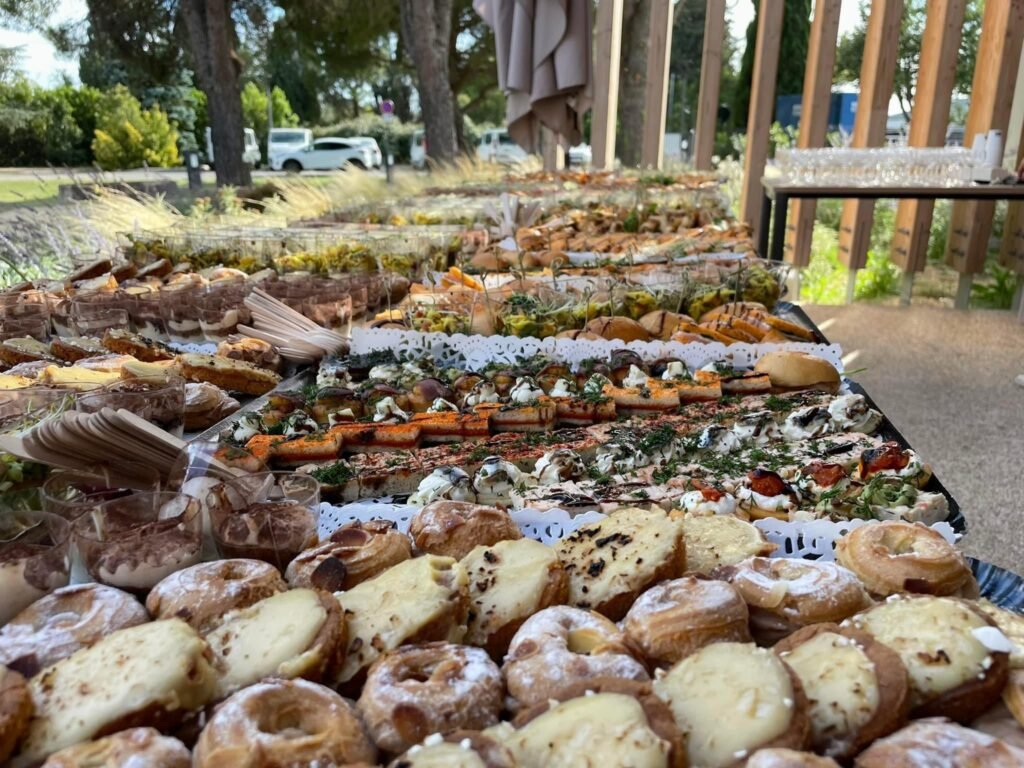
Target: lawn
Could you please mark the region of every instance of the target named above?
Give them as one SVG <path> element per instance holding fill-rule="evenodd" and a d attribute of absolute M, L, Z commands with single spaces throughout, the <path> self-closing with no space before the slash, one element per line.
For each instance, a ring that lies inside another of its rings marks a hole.
<path fill-rule="evenodd" d="M 60 181 L 56 179 L 25 179 L 27 180 L 8 181 L 0 182 L 0 204 L 36 204 L 56 198 Z"/>

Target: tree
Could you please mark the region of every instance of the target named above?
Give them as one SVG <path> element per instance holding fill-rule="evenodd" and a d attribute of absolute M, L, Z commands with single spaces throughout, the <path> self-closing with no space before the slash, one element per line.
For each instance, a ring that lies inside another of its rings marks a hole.
<path fill-rule="evenodd" d="M 231 0 L 181 0 L 181 9 L 188 31 L 194 68 L 200 87 L 207 95 L 207 108 L 212 130 L 212 140 L 216 162 L 217 185 L 251 186 L 251 170 L 243 160 L 244 140 L 240 82 L 241 62 L 236 52 L 237 37 L 231 12 Z"/>
<path fill-rule="evenodd" d="M 269 129 L 268 120 L 268 99 L 264 89 L 250 80 L 242 90 L 241 94 L 243 115 L 245 126 L 253 129 L 257 136 L 258 141 L 265 147 Z M 280 88 L 275 86 L 272 90 L 269 102 L 273 104 L 273 118 L 275 127 L 283 127 L 299 125 L 298 117 L 292 110 L 284 91 Z"/>
<path fill-rule="evenodd" d="M 616 144 L 617 153 L 625 167 L 637 167 L 640 163 L 644 113 L 644 85 L 646 81 L 646 73 L 650 16 L 650 0 L 625 0 L 623 7 L 620 78 Z"/>
<path fill-rule="evenodd" d="M 450 81 L 450 54 L 453 0 L 400 0 L 402 36 L 417 71 L 418 87 L 429 156 L 434 160 L 444 162 L 453 160 L 458 152 L 458 137 L 456 125 L 456 105 Z"/>
<path fill-rule="evenodd" d="M 784 0 L 783 33 L 781 39 L 775 96 L 802 94 L 810 31 L 811 0 Z M 761 0 L 755 0 L 755 17 L 749 24 L 746 34 L 746 43 L 737 84 L 732 103 L 732 121 L 737 128 L 746 129 L 753 74 L 753 67 Z"/>
<path fill-rule="evenodd" d="M 897 63 L 894 79 L 894 92 L 904 116 L 909 120 L 915 91 L 922 41 L 927 15 L 927 0 L 906 0 L 901 22 Z M 967 0 L 963 30 L 958 56 L 954 89 L 959 94 L 970 94 L 981 26 L 984 0 Z M 862 3 L 860 10 L 860 22 L 856 28 L 841 38 L 837 49 L 836 78 L 839 82 L 854 83 L 859 81 L 869 14 L 868 7 Z"/>

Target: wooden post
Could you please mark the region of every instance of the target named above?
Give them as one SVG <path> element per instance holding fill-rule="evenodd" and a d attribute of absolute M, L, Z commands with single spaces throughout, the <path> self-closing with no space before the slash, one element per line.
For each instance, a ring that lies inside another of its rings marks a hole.
<path fill-rule="evenodd" d="M 932 0 L 928 5 L 908 138 L 908 144 L 913 147 L 944 147 L 949 117 L 952 91 L 955 83 L 956 66 L 965 12 L 966 0 Z M 907 200 L 899 201 L 892 240 L 891 260 L 907 274 L 923 270 L 927 259 L 927 250 L 934 207 L 934 200 Z M 904 299 L 909 304 L 910 295 Z"/>
<path fill-rule="evenodd" d="M 711 170 L 714 150 L 718 116 L 723 44 L 725 27 L 725 0 L 707 0 L 696 127 L 693 159 L 695 168 L 699 170 Z M 832 0 L 838 4 L 838 0 Z"/>
<path fill-rule="evenodd" d="M 1024 206 L 1017 202 L 1010 202 L 1008 206 L 999 258 L 1000 264 L 1020 275 L 1024 275 Z M 1019 167 L 1024 157 L 1024 51 L 1022 51 L 1015 87 L 1013 102 L 1006 141 L 1007 151 L 1004 164 L 1014 169 Z M 1016 298 L 1019 300 L 1024 283 L 1018 289 Z"/>
<path fill-rule="evenodd" d="M 810 35 L 806 66 L 797 147 L 802 148 L 824 147 L 830 113 L 832 76 L 835 62 L 841 0 L 816 0 Z M 816 199 L 798 199 L 793 201 L 786 233 L 786 259 L 799 268 L 808 265 L 816 211 Z"/>
<path fill-rule="evenodd" d="M 783 0 L 763 0 L 760 4 L 751 92 L 748 115 L 746 150 L 744 161 L 744 173 L 740 207 L 740 219 L 752 225 L 755 242 L 761 227 L 769 227 L 769 221 L 760 221 L 762 190 L 761 180 L 764 172 L 769 144 L 769 133 L 775 107 L 775 93 L 782 28 L 784 4 Z"/>
<path fill-rule="evenodd" d="M 889 101 L 892 93 L 896 65 L 903 0 L 872 0 L 871 9 L 866 35 L 852 145 L 856 148 L 878 147 L 884 143 Z M 874 200 L 845 200 L 841 221 L 839 237 L 839 259 L 853 272 L 865 266 L 873 218 Z"/>
<path fill-rule="evenodd" d="M 540 144 L 544 170 L 549 171 L 555 171 L 564 169 L 565 161 L 565 157 L 564 150 L 559 141 L 560 136 L 547 127 L 542 126 L 540 129 Z"/>
<path fill-rule="evenodd" d="M 649 42 L 644 105 L 645 112 L 641 152 L 641 167 L 660 169 L 663 163 L 664 133 L 666 116 L 673 17 L 672 0 L 645 0 L 651 2 Z"/>
<path fill-rule="evenodd" d="M 965 145 L 970 146 L 974 135 L 992 129 L 1007 130 L 1024 34 L 1024 0 L 1003 0 L 1003 2 L 986 2 L 971 92 L 971 102 L 965 128 Z M 992 225 L 995 203 L 991 201 L 959 201 L 953 204 L 946 254 L 947 262 L 962 274 L 962 282 L 970 283 L 970 276 L 983 271 Z M 966 309 L 969 287 L 958 292 L 957 306 Z"/>
<path fill-rule="evenodd" d="M 595 35 L 596 47 L 595 76 L 595 91 L 591 130 L 592 164 L 595 169 L 613 169 L 615 161 L 615 145 L 619 82 L 623 0 L 600 0 L 597 14 Z"/>

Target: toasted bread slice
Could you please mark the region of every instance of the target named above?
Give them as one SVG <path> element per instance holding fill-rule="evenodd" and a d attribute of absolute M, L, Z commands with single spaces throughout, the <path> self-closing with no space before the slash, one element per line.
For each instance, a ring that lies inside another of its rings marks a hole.
<path fill-rule="evenodd" d="M 86 337 L 70 337 L 66 338 L 53 338 L 49 348 L 53 356 L 65 362 L 73 363 L 85 358 L 106 354 L 107 350 L 99 341 Z"/>
<path fill-rule="evenodd" d="M 556 406 L 556 426 L 585 426 L 601 422 L 614 421 L 617 414 L 615 401 L 609 397 L 601 400 L 587 400 L 575 397 L 559 397 L 553 399 Z"/>
<path fill-rule="evenodd" d="M 339 457 L 343 440 L 342 434 L 337 432 L 319 432 L 308 435 L 281 441 L 272 445 L 270 451 L 270 460 L 276 467 L 295 467 L 310 463 L 333 461 Z"/>
<path fill-rule="evenodd" d="M 273 448 L 276 444 L 284 441 L 286 439 L 281 435 L 270 435 L 258 434 L 249 439 L 244 448 L 255 458 L 263 463 L 268 464 L 272 454 Z"/>
<path fill-rule="evenodd" d="M 107 350 L 119 354 L 131 355 L 140 361 L 151 362 L 174 359 L 175 353 L 162 344 L 139 335 L 120 329 L 109 329 L 104 333 L 102 344 Z"/>
<path fill-rule="evenodd" d="M 281 380 L 280 376 L 273 372 L 239 360 L 233 360 L 212 355 L 191 353 L 178 356 L 184 378 L 195 381 L 206 381 L 216 385 L 225 390 L 254 395 L 262 395 L 275 388 Z"/>
<path fill-rule="evenodd" d="M 645 387 L 616 387 L 612 385 L 606 386 L 604 392 L 614 400 L 617 415 L 624 415 L 628 416 L 649 414 L 673 410 L 679 407 L 680 399 L 676 386 L 654 379 L 650 379 Z"/>
<path fill-rule="evenodd" d="M 14 338 L 0 342 L 0 361 L 8 366 L 12 366 L 28 362 L 43 361 L 58 362 L 57 358 L 52 354 L 48 345 L 30 337 Z"/>
<path fill-rule="evenodd" d="M 538 398 L 535 402 L 523 405 L 510 404 L 492 411 L 489 416 L 489 425 L 492 433 L 511 432 L 546 432 L 552 430 L 555 424 L 556 408 L 553 400 L 546 396 Z"/>
<path fill-rule="evenodd" d="M 443 443 L 458 443 L 463 441 L 462 422 L 464 416 L 455 412 L 424 412 L 414 414 L 410 422 L 420 427 L 423 442 L 432 444 Z"/>

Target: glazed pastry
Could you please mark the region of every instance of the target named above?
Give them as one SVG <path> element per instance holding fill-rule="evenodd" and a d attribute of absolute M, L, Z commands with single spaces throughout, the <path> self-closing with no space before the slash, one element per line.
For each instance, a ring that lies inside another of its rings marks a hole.
<path fill-rule="evenodd" d="M 999 700 L 1008 678 L 1008 651 L 1013 647 L 993 622 L 970 603 L 955 598 L 922 596 L 918 597 L 894 597 L 850 619 L 848 625 L 873 635 L 877 640 L 898 653 L 908 671 L 911 690 L 911 717 L 942 716 L 965 723 L 972 721 Z"/>
<path fill-rule="evenodd" d="M 330 676 L 340 667 L 345 647 L 345 621 L 338 602 L 328 593 L 307 589 L 293 589 L 269 597 L 248 607 L 228 613 L 219 625 L 205 637 L 213 653 L 218 674 L 216 694 L 219 699 L 257 681 L 272 677 L 287 679 L 299 677 L 317 681 Z"/>
<path fill-rule="evenodd" d="M 415 746 L 389 764 L 388 768 L 516 768 L 516 763 L 511 751 L 496 739 L 479 732 L 467 731 L 457 731 L 442 737 L 438 734 L 433 734 L 425 740 L 423 744 Z"/>
<path fill-rule="evenodd" d="M 467 632 L 464 642 L 484 648 L 494 658 L 500 660 L 504 655 L 514 634 L 528 617 L 547 607 L 564 603 L 568 595 L 568 577 L 552 548 L 531 539 L 524 538 L 501 541 L 491 546 L 477 546 L 461 562 L 468 574 L 470 606 Z"/>
<path fill-rule="evenodd" d="M 596 613 L 566 606 L 556 606 L 537 612 L 523 624 L 513 638 L 502 669 L 509 693 L 521 708 L 558 697 L 560 691 L 580 681 L 610 677 L 644 681 L 649 679 L 644 665 L 638 660 L 627 638 L 611 621 Z"/>
<path fill-rule="evenodd" d="M 409 537 L 397 530 L 392 522 L 381 520 L 372 520 L 364 523 L 357 521 L 342 526 L 334 531 L 327 542 L 301 553 L 287 566 L 286 577 L 291 587 L 310 587 L 335 592 L 349 589 L 366 580 L 411 557 L 412 547 Z"/>
<path fill-rule="evenodd" d="M 276 372 L 280 370 L 282 361 L 274 346 L 268 342 L 256 338 L 231 336 L 217 345 L 217 355 L 235 360 L 240 360 Z"/>
<path fill-rule="evenodd" d="M 465 568 L 451 558 L 425 555 L 402 562 L 346 591 L 335 593 L 344 611 L 348 635 L 347 655 L 335 680 L 350 690 L 356 690 L 366 669 L 384 653 L 405 644 L 435 641 L 459 642 L 465 636 L 468 607 L 468 585 Z"/>
<path fill-rule="evenodd" d="M 33 765 L 55 752 L 103 734 L 134 726 L 173 727 L 193 711 L 209 702 L 214 692 L 216 672 L 208 660 L 209 648 L 191 627 L 176 618 L 123 629 L 106 636 L 91 647 L 80 651 L 48 668 L 47 673 L 29 681 L 36 710 L 19 755 L 12 764 L 17 768 Z"/>
<path fill-rule="evenodd" d="M 880 597 L 907 592 L 935 595 L 951 595 L 976 596 L 977 588 L 970 567 L 963 555 L 938 532 L 921 524 L 896 521 L 883 521 L 852 529 L 836 543 L 836 560 L 859 576 L 870 592 Z"/>
<path fill-rule="evenodd" d="M 240 403 L 234 398 L 229 396 L 222 390 L 214 385 L 207 383 L 194 383 L 190 382 L 185 384 L 184 431 L 191 432 L 206 430 L 240 409 Z"/>
<path fill-rule="evenodd" d="M 0 764 L 4 763 L 11 755 L 26 733 L 34 710 L 30 691 L 24 679 L 19 673 L 0 665 Z"/>
<path fill-rule="evenodd" d="M 686 550 L 687 572 L 708 575 L 717 567 L 737 564 L 750 557 L 770 555 L 777 547 L 767 541 L 763 533 L 751 523 L 729 515 L 698 516 L 686 515 L 682 521 Z"/>
<path fill-rule="evenodd" d="M 580 690 L 575 697 L 560 703 L 554 700 L 542 702 L 516 719 L 522 726 L 514 731 L 504 731 L 504 740 L 520 765 L 526 767 L 583 765 L 581 750 L 608 766 L 634 766 L 645 768 L 683 768 L 686 764 L 684 738 L 667 708 L 652 695 L 648 686 L 638 686 L 628 692 L 596 691 L 589 695 Z"/>
<path fill-rule="evenodd" d="M 832 759 L 811 753 L 782 748 L 759 749 L 746 762 L 743 768 L 839 768 L 839 764 Z"/>
<path fill-rule="evenodd" d="M 193 758 L 193 768 L 256 768 L 260 766 L 341 766 L 358 764 L 373 765 L 377 764 L 377 750 L 352 706 L 343 698 L 327 687 L 303 680 L 273 680 L 244 688 L 219 705 L 204 728 L 196 745 Z"/>
<path fill-rule="evenodd" d="M 811 745 L 817 752 L 840 759 L 851 758 L 875 740 L 896 730 L 905 722 L 910 702 L 907 672 L 898 654 L 865 633 L 833 624 L 817 624 L 797 631 L 777 644 L 773 650 L 786 662 L 799 678 L 809 701 L 809 715 L 811 722 Z"/>
<path fill-rule="evenodd" d="M 41 598 L 20 613 L 0 629 L 0 663 L 18 671 L 27 677 L 32 677 L 45 668 L 93 644 L 114 631 L 146 622 L 149 618 L 145 610 L 135 597 L 118 589 L 97 584 L 84 584 L 61 588 Z"/>
<path fill-rule="evenodd" d="M 432 734 L 446 734 L 461 729 L 478 730 L 496 723 L 502 707 L 504 690 L 500 670 L 482 649 L 441 642 L 401 647 L 379 658 L 370 668 L 357 706 L 375 743 L 383 750 L 394 754 L 405 751 Z"/>
<path fill-rule="evenodd" d="M 178 739 L 162 735 L 153 728 L 141 727 L 128 729 L 100 739 L 66 748 L 54 754 L 44 763 L 43 768 L 91 768 L 95 766 L 105 768 L 132 768 L 137 765 L 155 768 L 191 768 L 191 753 Z"/>
<path fill-rule="evenodd" d="M 1024 764 L 1024 751 L 983 733 L 937 718 L 914 721 L 899 731 L 878 741 L 859 755 L 855 763 L 856 768 L 948 768 L 1019 768 Z"/>
<path fill-rule="evenodd" d="M 555 549 L 569 576 L 569 603 L 580 608 L 592 609 L 614 620 L 621 619 L 639 594 L 653 584 L 682 575 L 686 568 L 686 551 L 681 521 L 671 519 L 662 509 L 647 510 L 627 507 L 618 510 L 602 520 L 580 528 L 556 544 Z"/>
<path fill-rule="evenodd" d="M 146 601 L 146 608 L 153 617 L 159 619 L 180 618 L 204 635 L 223 621 L 225 615 L 232 611 L 244 608 L 285 590 L 287 586 L 275 567 L 259 560 L 230 559 L 198 564 L 174 573 L 159 582 L 150 592 Z"/>
<path fill-rule="evenodd" d="M 652 665 L 663 668 L 668 667 L 710 643 L 722 641 L 747 642 L 751 640 L 747 605 L 734 587 L 723 581 L 707 581 L 688 576 L 683 578 L 662 583 L 646 591 L 638 598 L 624 618 L 622 626 L 627 635 L 643 652 Z"/>
<path fill-rule="evenodd" d="M 506 539 L 518 539 L 522 537 L 522 532 L 507 512 L 496 508 L 457 501 L 440 500 L 429 503 L 416 514 L 410 522 L 409 533 L 419 550 L 432 554 L 461 559 L 477 546 L 489 546 Z"/>
<path fill-rule="evenodd" d="M 688 735 L 687 750 L 690 764 L 713 768 L 742 765 L 746 757 L 755 750 L 768 747 L 802 749 L 807 745 L 810 733 L 806 699 L 799 680 L 789 667 L 770 651 L 753 645 L 723 642 L 711 644 L 682 660 L 654 683 L 655 693 L 668 703 L 681 730 Z"/>

